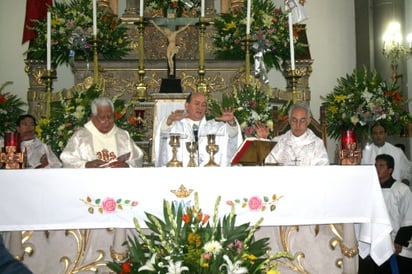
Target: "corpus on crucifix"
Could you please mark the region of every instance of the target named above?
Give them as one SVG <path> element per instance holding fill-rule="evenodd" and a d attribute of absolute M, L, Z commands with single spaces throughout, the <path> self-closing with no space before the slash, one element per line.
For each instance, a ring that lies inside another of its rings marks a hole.
<path fill-rule="evenodd" d="M 154 25 L 154 27 L 158 30 L 166 37 L 168 41 L 167 52 L 168 70 L 168 74 L 169 78 L 175 78 L 175 62 L 174 58 L 175 56 L 178 52 L 179 48 L 180 47 L 176 45 L 176 38 L 178 34 L 186 30 L 191 24 L 190 21 L 188 24 L 181 28 L 175 31 L 173 31 L 166 27 L 160 27 L 152 20 L 149 21 Z"/>

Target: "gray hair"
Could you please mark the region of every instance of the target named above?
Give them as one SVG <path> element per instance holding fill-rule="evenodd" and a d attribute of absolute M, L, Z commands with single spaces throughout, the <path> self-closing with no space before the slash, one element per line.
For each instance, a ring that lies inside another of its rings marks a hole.
<path fill-rule="evenodd" d="M 97 107 L 103 107 L 110 106 L 113 113 L 114 111 L 114 105 L 111 99 L 107 97 L 99 97 L 95 99 L 94 99 L 91 104 L 91 112 L 93 116 L 97 115 Z"/>
<path fill-rule="evenodd" d="M 291 117 L 292 112 L 296 109 L 301 108 L 305 110 L 307 114 L 307 118 L 310 119 L 311 117 L 311 111 L 308 104 L 305 102 L 300 102 L 293 104 L 289 109 L 288 113 L 288 117 Z"/>

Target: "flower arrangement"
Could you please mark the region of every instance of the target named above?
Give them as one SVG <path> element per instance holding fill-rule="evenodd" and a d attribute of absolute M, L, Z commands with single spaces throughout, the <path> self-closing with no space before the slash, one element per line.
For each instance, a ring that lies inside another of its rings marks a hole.
<path fill-rule="evenodd" d="M 61 99 L 51 103 L 51 113 L 49 118 L 42 118 L 37 121 L 36 132 L 39 139 L 50 145 L 53 151 L 59 156 L 66 145 L 68 140 L 77 129 L 85 124 L 89 120 L 89 116 L 91 112 L 91 102 L 96 98 L 100 96 L 102 91 L 99 85 L 93 85 L 86 89 L 76 85 L 72 98 L 65 98 L 60 91 Z M 126 103 L 118 98 L 123 94 L 120 94 L 112 99 L 115 107 L 114 118 L 115 124 L 119 127 L 128 131 L 131 137 L 135 141 L 141 141 L 144 133 L 137 127 L 137 118 L 132 113 L 132 106 L 136 103 L 133 99 Z"/>
<path fill-rule="evenodd" d="M 280 69 L 282 61 L 290 58 L 290 51 L 288 21 L 288 15 L 274 5 L 273 1 L 267 0 L 257 0 L 253 2 L 251 14 L 250 38 L 253 42 L 251 49 L 253 53 L 251 57 L 258 52 L 262 52 L 265 65 L 269 69 L 273 68 Z M 246 54 L 244 41 L 246 40 L 246 4 L 240 8 L 233 9 L 228 13 L 216 17 L 214 21 L 214 25 L 216 32 L 213 36 L 214 42 L 214 53 L 218 59 L 228 59 L 237 60 L 245 58 Z M 302 28 L 296 25 L 293 33 L 294 41 L 293 41 L 296 53 L 301 52 L 306 45 L 297 39 Z"/>
<path fill-rule="evenodd" d="M 88 0 L 71 0 L 71 2 L 63 1 L 54 1 L 49 10 L 52 16 L 51 27 L 51 54 L 52 62 L 58 65 L 63 64 L 67 64 L 75 58 L 81 58 L 85 60 L 90 60 L 93 56 L 93 14 L 92 1 Z M 118 59 L 124 57 L 131 50 L 126 25 L 122 24 L 120 19 L 107 8 L 98 7 L 97 12 L 97 52 L 107 59 Z M 42 60 L 46 60 L 46 48 L 47 26 L 46 20 L 37 20 L 33 26 L 38 35 L 33 41 L 26 53 L 29 58 Z"/>
<path fill-rule="evenodd" d="M 216 200 L 214 213 L 212 217 L 202 211 L 199 205 L 198 196 L 195 192 L 195 201 L 193 206 L 188 205 L 183 202 L 173 203 L 165 200 L 163 204 L 164 220 L 158 217 L 146 212 L 147 219 L 146 224 L 151 232 L 144 233 L 137 219 L 133 219 L 138 235 L 133 238 L 129 237 L 127 244 L 129 249 L 129 255 L 125 262 L 108 262 L 108 267 L 117 273 L 125 274 L 142 273 L 178 274 L 182 273 L 201 274 L 215 274 L 226 273 L 231 274 L 254 273 L 263 273 L 274 274 L 279 273 L 277 266 L 277 260 L 284 258 L 292 260 L 292 256 L 285 252 L 279 252 L 270 255 L 268 244 L 268 237 L 254 241 L 253 237 L 260 224 L 261 220 L 251 227 L 249 223 L 236 226 L 236 217 L 233 204 L 231 213 L 219 219 L 218 212 L 220 197 Z"/>
<path fill-rule="evenodd" d="M 393 83 L 389 84 L 380 77 L 375 71 L 371 71 L 365 67 L 354 70 L 352 74 L 338 79 L 338 83 L 334 88 L 333 92 L 322 98 L 326 103 L 327 107 L 326 112 L 327 131 L 330 137 L 337 139 L 340 137 L 342 130 L 355 130 L 357 137 L 363 140 L 367 137 L 371 126 L 378 121 L 385 125 L 386 130 L 389 135 L 400 134 L 402 131 L 412 119 L 406 108 L 408 101 L 404 99 L 399 90 Z"/>
<path fill-rule="evenodd" d="M 11 80 L 1 84 L 0 91 L 0 137 L 4 136 L 4 132 L 13 131 L 16 129 L 16 124 L 18 117 L 24 113 L 24 111 L 22 108 L 25 104 L 19 97 L 8 92 L 3 92 L 3 89 L 8 85 L 12 84 Z"/>

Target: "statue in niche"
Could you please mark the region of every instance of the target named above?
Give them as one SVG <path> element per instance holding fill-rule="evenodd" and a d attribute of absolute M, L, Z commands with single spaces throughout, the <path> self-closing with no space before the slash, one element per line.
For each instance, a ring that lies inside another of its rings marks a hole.
<path fill-rule="evenodd" d="M 167 38 L 168 42 L 167 50 L 168 72 L 169 77 L 174 78 L 175 74 L 175 70 L 174 57 L 178 52 L 179 48 L 180 47 L 176 45 L 176 40 L 177 34 L 178 34 L 184 31 L 189 27 L 191 23 L 189 23 L 183 27 L 175 31 L 171 31 L 169 28 L 165 27 L 160 27 L 152 20 L 149 21 L 154 25 L 154 27 L 158 30 Z"/>

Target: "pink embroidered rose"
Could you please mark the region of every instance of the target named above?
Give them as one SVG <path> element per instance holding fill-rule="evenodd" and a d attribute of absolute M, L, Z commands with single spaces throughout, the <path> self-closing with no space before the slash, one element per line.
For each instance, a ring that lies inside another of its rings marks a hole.
<path fill-rule="evenodd" d="M 254 196 L 250 198 L 248 202 L 248 207 L 249 205 L 250 210 L 255 211 L 256 211 L 262 208 L 263 203 L 262 199 L 258 198 L 260 197 Z"/>
<path fill-rule="evenodd" d="M 226 203 L 227 205 L 232 206 L 234 205 L 234 202 L 230 200 L 229 199 Z"/>
<path fill-rule="evenodd" d="M 133 207 L 138 205 L 138 201 L 132 201 L 131 206 L 133 206 Z"/>
<path fill-rule="evenodd" d="M 112 198 L 109 197 L 102 201 L 102 203 L 101 206 L 103 210 L 104 211 L 108 213 L 114 212 L 116 209 L 117 205 L 116 201 Z"/>

